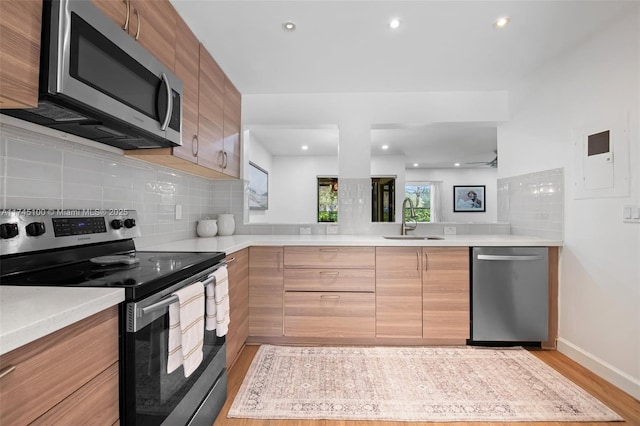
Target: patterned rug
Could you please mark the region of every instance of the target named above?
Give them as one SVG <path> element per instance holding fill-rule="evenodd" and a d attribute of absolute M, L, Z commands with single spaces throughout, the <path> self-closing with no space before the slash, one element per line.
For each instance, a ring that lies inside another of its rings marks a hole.
<path fill-rule="evenodd" d="M 446 422 L 464 421 L 618 421 L 623 419 L 607 407 L 522 348 L 422 347 L 293 347 L 264 345 L 259 348 L 227 417 L 269 419 L 322 419 L 345 420 L 432 421 Z"/>

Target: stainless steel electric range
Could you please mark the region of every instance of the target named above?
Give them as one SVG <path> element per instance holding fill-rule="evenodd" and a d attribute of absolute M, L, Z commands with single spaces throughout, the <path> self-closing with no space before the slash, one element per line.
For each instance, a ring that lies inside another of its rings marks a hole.
<path fill-rule="evenodd" d="M 0 211 L 0 284 L 18 286 L 113 287 L 125 289 L 125 301 L 120 306 L 120 422 L 125 425 L 212 425 L 227 397 L 226 348 L 224 337 L 216 337 L 215 331 L 204 331 L 204 359 L 196 371 L 185 379 L 182 367 L 167 375 L 168 307 L 177 300 L 171 293 L 193 283 L 210 281 L 215 270 L 223 265 L 225 254 L 221 252 L 162 252 L 136 251 L 133 238 L 140 236 L 137 213 L 132 210 L 70 210 L 6 209 Z"/>

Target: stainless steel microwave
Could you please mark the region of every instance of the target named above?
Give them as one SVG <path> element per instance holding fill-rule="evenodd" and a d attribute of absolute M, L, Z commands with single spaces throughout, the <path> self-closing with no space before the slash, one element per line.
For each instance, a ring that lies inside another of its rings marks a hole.
<path fill-rule="evenodd" d="M 142 46 L 88 0 L 49 0 L 44 2 L 38 108 L 1 110 L 6 114 L 123 149 L 155 148 L 181 145 L 182 82 Z"/>

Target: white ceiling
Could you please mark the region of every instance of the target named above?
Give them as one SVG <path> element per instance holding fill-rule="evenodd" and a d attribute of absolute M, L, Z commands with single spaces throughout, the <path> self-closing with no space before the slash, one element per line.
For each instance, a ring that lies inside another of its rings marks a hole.
<path fill-rule="evenodd" d="M 269 0 L 171 0 L 175 7 L 242 94 L 257 94 L 505 90 L 546 63 L 553 61 L 600 29 L 615 22 L 616 18 L 635 7 L 634 1 L 612 0 L 603 1 L 535 0 L 495 1 L 473 0 L 469 1 L 391 0 L 384 1 L 312 0 L 273 1 Z M 439 144 L 437 155 L 422 149 L 419 153 L 429 154 L 418 158 L 418 152 L 409 144 L 402 150 L 413 157 L 406 161 L 450 163 L 457 161 L 491 161 L 496 148 L 495 129 L 470 129 L 464 126 L 407 128 L 396 128 L 372 132 L 372 147 L 383 140 L 410 141 L 414 144 L 438 137 L 449 142 Z M 502 30 L 493 29 L 494 19 L 505 15 L 511 17 L 511 24 Z M 468 143 L 477 141 L 484 152 L 461 160 L 460 153 L 472 153 Z M 282 23 L 286 21 L 294 21 L 298 27 L 295 32 L 283 32 Z M 401 19 L 401 27 L 393 32 L 387 25 L 392 16 Z M 303 137 L 312 145 L 314 131 Z M 486 141 L 490 134 L 494 136 L 493 142 Z M 459 157 L 445 156 L 447 151 Z M 460 141 L 466 137 L 467 146 Z"/>

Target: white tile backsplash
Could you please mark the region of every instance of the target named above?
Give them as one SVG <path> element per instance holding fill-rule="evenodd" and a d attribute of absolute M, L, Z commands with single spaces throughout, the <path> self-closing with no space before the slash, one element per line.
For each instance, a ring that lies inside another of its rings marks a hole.
<path fill-rule="evenodd" d="M 564 174 L 563 169 L 554 169 L 511 177 L 498 179 L 498 221 L 511 222 L 511 234 L 532 236 L 562 240 L 564 232 Z"/>
<path fill-rule="evenodd" d="M 137 209 L 142 237 L 137 242 L 138 247 L 143 247 L 151 244 L 195 237 L 196 220 L 222 212 L 234 212 L 240 219 L 242 210 L 232 211 L 232 190 L 242 193 L 243 182 L 233 184 L 217 182 L 164 167 L 144 162 L 114 153 L 21 128 L 12 124 L 0 123 L 0 208 L 90 208 L 94 209 L 113 208 Z M 183 206 L 183 220 L 175 220 L 175 203 Z"/>

